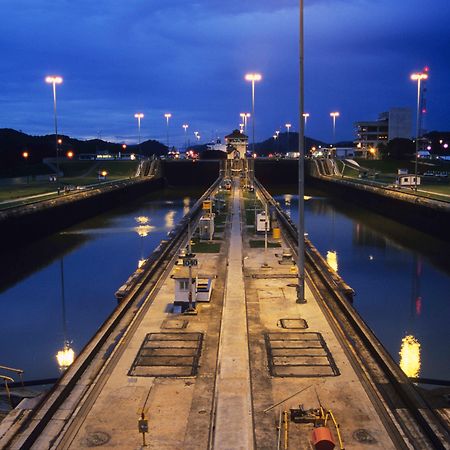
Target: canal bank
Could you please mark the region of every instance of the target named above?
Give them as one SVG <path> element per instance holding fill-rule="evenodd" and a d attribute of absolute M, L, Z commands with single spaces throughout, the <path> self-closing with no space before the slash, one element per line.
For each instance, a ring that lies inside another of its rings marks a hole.
<path fill-rule="evenodd" d="M 138 197 L 160 189 L 164 186 L 164 180 L 160 178 L 138 178 L 130 180 L 108 184 L 84 191 L 66 194 L 62 193 L 56 198 L 16 207 L 0 211 L 0 234 L 2 238 L 2 248 L 4 249 L 20 247 L 34 240 L 51 234 L 93 216 L 125 203 L 133 201 Z"/>
<path fill-rule="evenodd" d="M 356 182 L 336 176 L 331 173 L 324 174 L 324 165 L 320 165 L 320 161 L 310 159 L 306 161 L 307 183 L 311 187 L 320 189 L 330 193 L 344 201 L 349 201 L 374 211 L 408 226 L 437 237 L 450 243 L 450 202 L 436 200 L 417 195 L 409 188 L 396 188 L 377 185 L 367 180 Z"/>

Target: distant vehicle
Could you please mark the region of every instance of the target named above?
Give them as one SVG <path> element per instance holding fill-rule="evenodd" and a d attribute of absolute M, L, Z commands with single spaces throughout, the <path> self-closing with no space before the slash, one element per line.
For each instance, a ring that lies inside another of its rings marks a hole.
<path fill-rule="evenodd" d="M 407 186 L 408 187 L 414 187 L 416 184 L 416 177 L 413 173 L 409 175 L 402 175 L 397 177 L 394 184 L 395 187 Z M 417 185 L 421 185 L 421 179 L 418 175 L 417 180 Z"/>

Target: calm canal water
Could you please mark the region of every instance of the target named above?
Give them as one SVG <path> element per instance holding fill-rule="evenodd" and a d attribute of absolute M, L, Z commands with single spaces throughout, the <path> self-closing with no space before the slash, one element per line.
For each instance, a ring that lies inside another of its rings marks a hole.
<path fill-rule="evenodd" d="M 147 257 L 188 210 L 200 193 L 194 191 L 183 194 L 179 191 L 161 191 L 140 199 L 138 203 L 125 205 L 115 210 L 88 220 L 11 254 L 2 254 L 0 290 L 0 364 L 23 369 L 26 380 L 60 376 L 56 355 L 64 346 L 65 339 L 69 342 L 77 355 L 117 304 L 114 293 L 136 269 L 141 259 Z"/>
<path fill-rule="evenodd" d="M 354 306 L 390 353 L 408 375 L 450 380 L 450 361 L 448 348 L 450 340 L 450 245 L 373 213 L 329 197 L 322 193 L 310 192 L 305 201 L 305 228 L 311 241 L 331 265 L 356 292 Z M 275 198 L 296 223 L 298 215 L 298 197 L 285 192 Z"/>

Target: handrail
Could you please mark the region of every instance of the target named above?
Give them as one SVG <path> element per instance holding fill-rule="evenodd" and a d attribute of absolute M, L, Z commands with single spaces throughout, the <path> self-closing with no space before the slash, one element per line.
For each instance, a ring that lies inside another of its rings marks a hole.
<path fill-rule="evenodd" d="M 22 375 L 24 374 L 24 370 L 0 365 L 0 370 L 3 370 L 13 372 L 19 375 L 22 386 L 24 386 L 23 378 Z M 14 380 L 11 381 L 14 382 Z"/>

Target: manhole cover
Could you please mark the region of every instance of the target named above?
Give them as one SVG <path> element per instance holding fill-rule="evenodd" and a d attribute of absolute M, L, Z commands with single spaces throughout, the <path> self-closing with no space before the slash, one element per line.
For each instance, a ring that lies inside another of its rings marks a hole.
<path fill-rule="evenodd" d="M 109 434 L 105 432 L 101 431 L 94 431 L 96 432 L 89 433 L 85 439 L 84 440 L 83 444 L 87 447 L 94 447 L 101 446 L 109 442 L 110 438 L 111 438 Z"/>
<path fill-rule="evenodd" d="M 377 441 L 370 433 L 370 432 L 364 429 L 359 429 L 353 432 L 353 438 L 357 441 L 361 443 L 369 444 L 373 444 L 377 443 Z"/>
<path fill-rule="evenodd" d="M 279 320 L 279 322 L 282 328 L 289 329 L 304 329 L 308 328 L 308 325 L 305 319 L 297 318 L 284 318 Z"/>
<path fill-rule="evenodd" d="M 188 326 L 188 322 L 189 321 L 185 320 L 167 319 L 169 320 L 164 320 L 161 325 L 162 330 L 163 329 L 184 329 Z"/>

